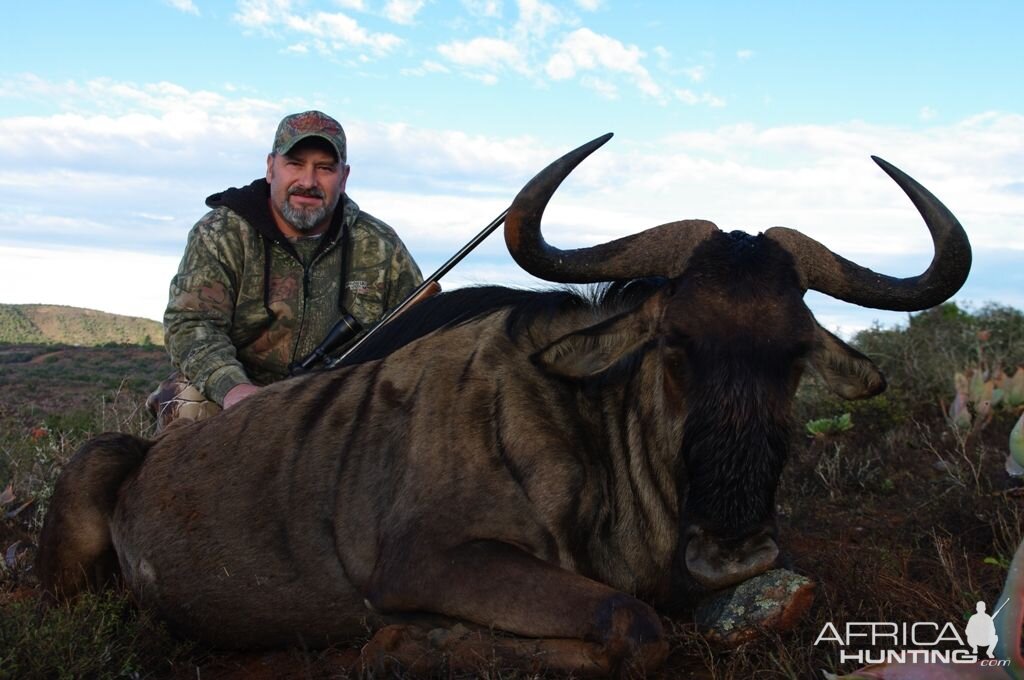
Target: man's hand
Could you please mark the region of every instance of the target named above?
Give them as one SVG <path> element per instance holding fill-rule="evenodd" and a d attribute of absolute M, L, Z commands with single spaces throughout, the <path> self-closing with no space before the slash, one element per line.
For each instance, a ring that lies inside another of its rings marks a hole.
<path fill-rule="evenodd" d="M 244 399 L 262 389 L 255 385 L 244 383 L 236 386 L 229 390 L 225 396 L 223 402 L 223 407 L 225 410 L 230 408 Z"/>

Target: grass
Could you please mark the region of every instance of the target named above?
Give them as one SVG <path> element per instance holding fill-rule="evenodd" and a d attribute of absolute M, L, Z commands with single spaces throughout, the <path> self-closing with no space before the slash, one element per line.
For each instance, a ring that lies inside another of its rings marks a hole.
<path fill-rule="evenodd" d="M 0 388 L 6 396 L 0 407 L 0 487 L 9 489 L 8 495 L 1 495 L 3 518 L 0 534 L 0 678 L 141 678 L 173 666 L 173 660 L 182 657 L 192 646 L 174 639 L 144 612 L 137 611 L 125 593 L 116 590 L 79 599 L 73 606 L 55 607 L 43 613 L 38 610 L 37 581 L 32 570 L 37 536 L 59 471 L 82 442 L 105 430 L 121 430 L 146 436 L 152 434 L 152 425 L 141 407 L 146 392 L 170 370 L 163 349 L 122 346 L 91 349 L 46 345 L 0 346 Z"/>
<path fill-rule="evenodd" d="M 953 373 L 982 362 L 1008 370 L 1024 360 L 1024 316 L 1014 310 L 989 306 L 975 312 L 946 306 L 912 317 L 907 328 L 866 330 L 853 343 L 879 363 L 891 384 L 887 394 L 854 404 L 833 397 L 811 376 L 801 388 L 795 410 L 797 436 L 776 497 L 780 543 L 794 569 L 817 582 L 817 600 L 806 618 L 789 634 L 767 636 L 733 650 L 713 649 L 686 619 L 664 620 L 673 647 L 665 671 L 654 677 L 726 680 L 822 677 L 820 670 L 843 674 L 854 668 L 840 664 L 834 643 L 814 644 L 824 625 L 858 621 L 950 621 L 961 627 L 979 599 L 991 603 L 1001 590 L 1010 556 L 1024 536 L 1024 487 L 1008 478 L 1002 466 L 1015 413 L 999 410 L 970 443 L 947 423 L 940 403 L 953 395 Z M 349 677 L 354 647 L 228 654 L 176 639 L 116 590 L 40 615 L 36 608 L 37 585 L 31 566 L 40 524 L 58 472 L 80 443 L 99 431 L 120 430 L 148 437 L 153 427 L 141 407 L 145 394 L 170 370 L 162 349 L 125 346 L 88 348 L 23 345 L 0 347 L 0 512 L 0 677 L 194 678 L 225 677 Z M 521 680 L 538 676 L 482 663 L 474 677 Z M 989 331 L 988 340 L 979 340 L 979 331 Z"/>
<path fill-rule="evenodd" d="M 44 613 L 39 612 L 35 601 L 26 598 L 6 605 L 0 623 L 0 678 L 139 678 L 174 669 L 176 661 L 189 653 L 193 645 L 173 639 L 162 626 L 146 613 L 135 608 L 128 597 L 116 590 L 98 594 L 87 594 L 77 599 L 74 604 L 52 608 Z"/>

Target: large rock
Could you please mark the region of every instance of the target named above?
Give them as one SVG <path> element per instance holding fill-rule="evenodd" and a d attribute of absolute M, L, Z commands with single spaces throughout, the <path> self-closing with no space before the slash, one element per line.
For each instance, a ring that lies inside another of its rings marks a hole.
<path fill-rule="evenodd" d="M 710 642 L 723 646 L 733 647 L 761 636 L 765 631 L 780 632 L 792 629 L 809 609 L 814 600 L 815 584 L 810 579 L 784 569 L 770 570 L 748 580 L 731 589 L 717 593 L 698 607 L 695 612 L 695 620 L 700 631 Z"/>

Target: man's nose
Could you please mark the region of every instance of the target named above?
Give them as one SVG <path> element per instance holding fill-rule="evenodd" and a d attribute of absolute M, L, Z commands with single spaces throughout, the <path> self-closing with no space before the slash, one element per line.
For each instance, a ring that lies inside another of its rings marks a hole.
<path fill-rule="evenodd" d="M 303 166 L 297 180 L 302 187 L 307 188 L 315 186 L 316 179 L 315 178 L 315 167 L 311 164 Z"/>

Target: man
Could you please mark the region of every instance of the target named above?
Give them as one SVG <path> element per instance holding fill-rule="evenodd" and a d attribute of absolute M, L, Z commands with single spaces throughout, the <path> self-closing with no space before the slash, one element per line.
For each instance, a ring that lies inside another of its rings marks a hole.
<path fill-rule="evenodd" d="M 986 614 L 986 605 L 984 601 L 978 601 L 976 605 L 976 613 L 969 618 L 965 631 L 968 643 L 972 648 L 974 654 L 978 655 L 978 647 L 987 648 L 987 655 L 989 659 L 994 658 L 994 650 L 998 641 L 998 637 L 992 616 Z"/>
<path fill-rule="evenodd" d="M 364 328 L 372 325 L 422 283 L 421 273 L 402 242 L 389 226 L 361 210 L 344 192 L 349 174 L 345 134 L 339 122 L 317 110 L 287 116 L 280 122 L 267 163 L 266 177 L 240 189 L 232 188 L 205 200 L 211 210 L 192 229 L 179 269 L 170 286 L 170 299 L 164 316 L 165 344 L 177 372 L 146 403 L 157 415 L 159 429 L 178 417 L 200 420 L 238 403 L 264 386 L 288 376 L 289 365 L 310 353 L 342 315 L 349 312 Z"/>

